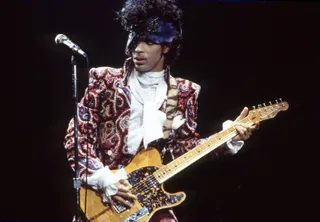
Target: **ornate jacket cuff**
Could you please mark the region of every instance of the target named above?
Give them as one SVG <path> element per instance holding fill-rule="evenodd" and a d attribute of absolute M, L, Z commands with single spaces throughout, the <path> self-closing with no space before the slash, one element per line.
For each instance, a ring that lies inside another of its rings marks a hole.
<path fill-rule="evenodd" d="M 102 198 L 104 202 L 109 202 L 112 195 L 115 195 L 118 191 L 118 190 L 115 185 L 119 180 L 128 178 L 124 168 L 122 168 L 115 173 L 113 173 L 107 166 L 105 167 L 100 169 L 94 173 L 94 174 L 87 178 L 87 185 L 88 185 L 93 188 L 93 189 L 102 191 Z"/>

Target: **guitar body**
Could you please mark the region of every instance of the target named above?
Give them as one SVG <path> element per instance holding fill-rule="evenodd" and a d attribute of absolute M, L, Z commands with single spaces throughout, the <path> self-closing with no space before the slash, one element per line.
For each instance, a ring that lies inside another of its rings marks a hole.
<path fill-rule="evenodd" d="M 109 204 L 104 204 L 99 193 L 85 187 L 81 187 L 80 192 L 80 205 L 88 220 L 92 222 L 129 222 L 133 221 L 144 222 L 149 221 L 153 214 L 160 209 L 170 208 L 179 205 L 185 200 L 186 196 L 184 192 L 180 192 L 172 194 L 166 192 L 163 188 L 163 184 L 159 184 L 152 174 L 157 170 L 163 166 L 159 152 L 153 148 L 149 148 L 146 150 L 139 152 L 125 169 L 128 176 L 128 180 L 135 191 L 136 198 L 138 199 L 132 202 L 134 204 L 132 208 L 128 209 L 118 204 L 116 204 L 114 209 L 111 208 Z M 85 201 L 87 202 L 85 210 Z"/>

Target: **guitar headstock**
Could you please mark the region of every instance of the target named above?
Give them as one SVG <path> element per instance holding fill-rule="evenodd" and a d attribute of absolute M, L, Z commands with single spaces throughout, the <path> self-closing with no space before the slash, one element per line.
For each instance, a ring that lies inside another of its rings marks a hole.
<path fill-rule="evenodd" d="M 252 122 L 257 123 L 265 120 L 274 118 L 280 111 L 285 111 L 289 108 L 289 104 L 281 99 L 279 99 L 280 101 L 279 103 L 277 99 L 273 105 L 270 101 L 268 106 L 264 102 L 263 105 L 261 105 L 259 104 L 257 109 L 254 105 L 253 108 L 253 109 L 249 111 L 248 117 Z"/>

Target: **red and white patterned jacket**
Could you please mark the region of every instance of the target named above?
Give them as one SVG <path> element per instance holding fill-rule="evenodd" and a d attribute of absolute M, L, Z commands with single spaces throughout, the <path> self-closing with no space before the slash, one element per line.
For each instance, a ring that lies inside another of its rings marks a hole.
<path fill-rule="evenodd" d="M 92 174 L 102 167 L 107 166 L 111 169 L 118 169 L 129 164 L 134 156 L 127 152 L 128 123 L 130 115 L 131 92 L 128 84 L 128 76 L 131 72 L 133 65 L 129 57 L 122 68 L 114 68 L 108 67 L 92 68 L 90 71 L 89 85 L 85 92 L 84 96 L 79 104 L 78 118 L 79 122 L 79 172 L 81 177 L 86 174 L 86 154 L 88 148 L 88 175 Z M 198 107 L 197 100 L 200 90 L 200 86 L 192 81 L 180 78 L 175 78 L 179 92 L 178 95 L 177 114 L 180 114 L 186 121 L 177 129 L 171 131 L 169 138 L 164 147 L 165 152 L 171 151 L 172 156 L 175 158 L 183 154 L 198 145 L 202 140 L 196 130 L 197 111 Z M 67 159 L 74 170 L 74 123 L 72 118 L 66 133 L 64 144 L 67 154 Z M 168 91 L 170 87 L 170 71 L 168 66 L 165 70 L 165 77 L 168 84 Z M 166 100 L 165 100 L 159 110 L 165 112 Z"/>

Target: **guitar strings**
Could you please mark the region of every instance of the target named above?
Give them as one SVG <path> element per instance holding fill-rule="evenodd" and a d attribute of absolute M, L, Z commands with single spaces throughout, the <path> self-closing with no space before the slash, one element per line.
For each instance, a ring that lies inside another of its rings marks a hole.
<path fill-rule="evenodd" d="M 131 192 L 132 192 L 132 193 L 145 191 L 145 190 L 150 188 L 154 185 L 158 185 L 159 184 L 154 175 L 152 175 L 153 176 L 148 178 L 144 181 L 141 181 L 134 185 Z M 206 147 L 201 151 L 204 151 L 208 148 Z M 168 174 L 170 173 L 166 172 L 164 173 Z M 158 171 L 162 169 L 161 168 L 159 169 L 158 170 Z M 164 169 L 161 170 L 165 171 Z"/>
<path fill-rule="evenodd" d="M 150 176 L 149 178 L 145 180 L 147 181 L 142 181 L 138 183 L 133 186 L 132 191 L 133 192 L 139 191 L 139 192 L 143 191 L 148 188 L 152 187 L 152 184 L 147 184 L 145 183 L 150 183 L 154 182 L 156 183 L 158 182 L 153 174 L 151 178 Z M 165 169 L 161 168 L 157 170 L 161 172 L 159 173 L 165 174 L 169 174 Z M 160 171 L 161 169 L 165 172 L 164 173 Z M 169 170 L 171 170 L 170 168 Z M 146 185 L 148 186 L 145 186 Z"/>
<path fill-rule="evenodd" d="M 159 184 L 154 175 L 151 176 L 153 177 L 148 177 L 145 181 L 141 181 L 134 185 L 132 189 L 132 193 L 141 192 L 152 187 L 152 186 L 157 185 L 155 186 L 159 185 Z M 234 127 L 232 131 L 228 133 L 229 135 L 235 131 Z M 206 150 L 206 148 L 202 149 L 204 150 L 200 150 L 202 151 Z M 164 168 L 163 170 L 165 171 Z M 160 168 L 159 170 L 161 170 Z M 167 173 L 166 171 L 165 173 Z"/>
<path fill-rule="evenodd" d="M 153 175 L 150 176 L 152 177 L 146 177 L 148 178 L 144 181 L 141 181 L 134 185 L 131 192 L 133 193 L 134 192 L 140 192 L 144 191 L 149 188 L 150 188 L 155 185 L 159 185 L 161 184 L 157 181 L 155 176 Z M 164 172 L 168 174 L 170 173 Z"/>
<path fill-rule="evenodd" d="M 147 181 L 144 181 L 137 183 L 137 185 L 133 187 L 132 192 L 133 193 L 140 192 L 144 191 L 144 190 L 152 187 L 153 185 L 159 185 L 159 183 L 157 184 L 157 182 L 154 176 L 152 177 L 150 177 L 145 180 Z"/>
<path fill-rule="evenodd" d="M 153 186 L 152 185 L 157 183 L 157 181 L 154 175 L 152 175 L 152 177 L 147 178 L 146 181 L 141 181 L 134 185 L 132 189 L 132 193 L 134 192 L 136 192 L 140 191 L 138 192 L 144 191 L 144 190 L 149 188 Z M 200 151 L 205 151 L 207 147 L 205 147 L 205 148 Z M 158 169 L 158 170 L 162 170 L 160 169 L 162 168 Z M 163 170 L 165 171 L 164 168 Z M 165 173 L 167 173 L 166 171 Z"/>
<path fill-rule="evenodd" d="M 151 177 L 147 177 L 145 181 L 141 181 L 135 184 L 132 189 L 132 193 L 135 194 L 137 193 L 135 192 L 141 192 L 155 185 L 157 186 L 161 184 L 157 181 L 155 176 L 153 174 Z M 229 135 L 235 131 L 234 127 L 233 129 L 230 133 L 229 131 Z M 240 122 L 244 122 L 243 120 Z M 247 119 L 246 117 L 244 120 Z M 164 168 L 163 171 L 165 171 Z M 161 170 L 160 168 L 159 170 Z M 166 171 L 165 173 L 167 173 Z"/>
<path fill-rule="evenodd" d="M 147 182 L 149 181 L 144 182 L 146 181 L 141 181 L 137 183 L 138 184 L 133 185 L 132 189 L 135 190 L 133 189 L 138 189 L 138 186 L 142 186 Z M 154 175 L 149 176 L 151 177 L 147 177 L 147 181 L 148 179 L 150 181 L 151 178 L 151 183 L 152 182 L 158 182 L 155 177 Z M 160 170 L 159 168 L 158 170 Z"/>
<path fill-rule="evenodd" d="M 144 189 L 145 188 L 149 188 L 153 186 L 151 185 L 159 185 L 159 184 L 154 175 L 151 175 L 153 176 L 147 178 L 146 181 L 141 181 L 133 186 L 132 190 L 133 192 L 137 191 L 141 191 L 140 188 L 143 189 L 142 192 Z M 152 184 L 148 184 L 147 187 L 143 186 L 147 184 L 146 183 L 150 183 Z"/>

